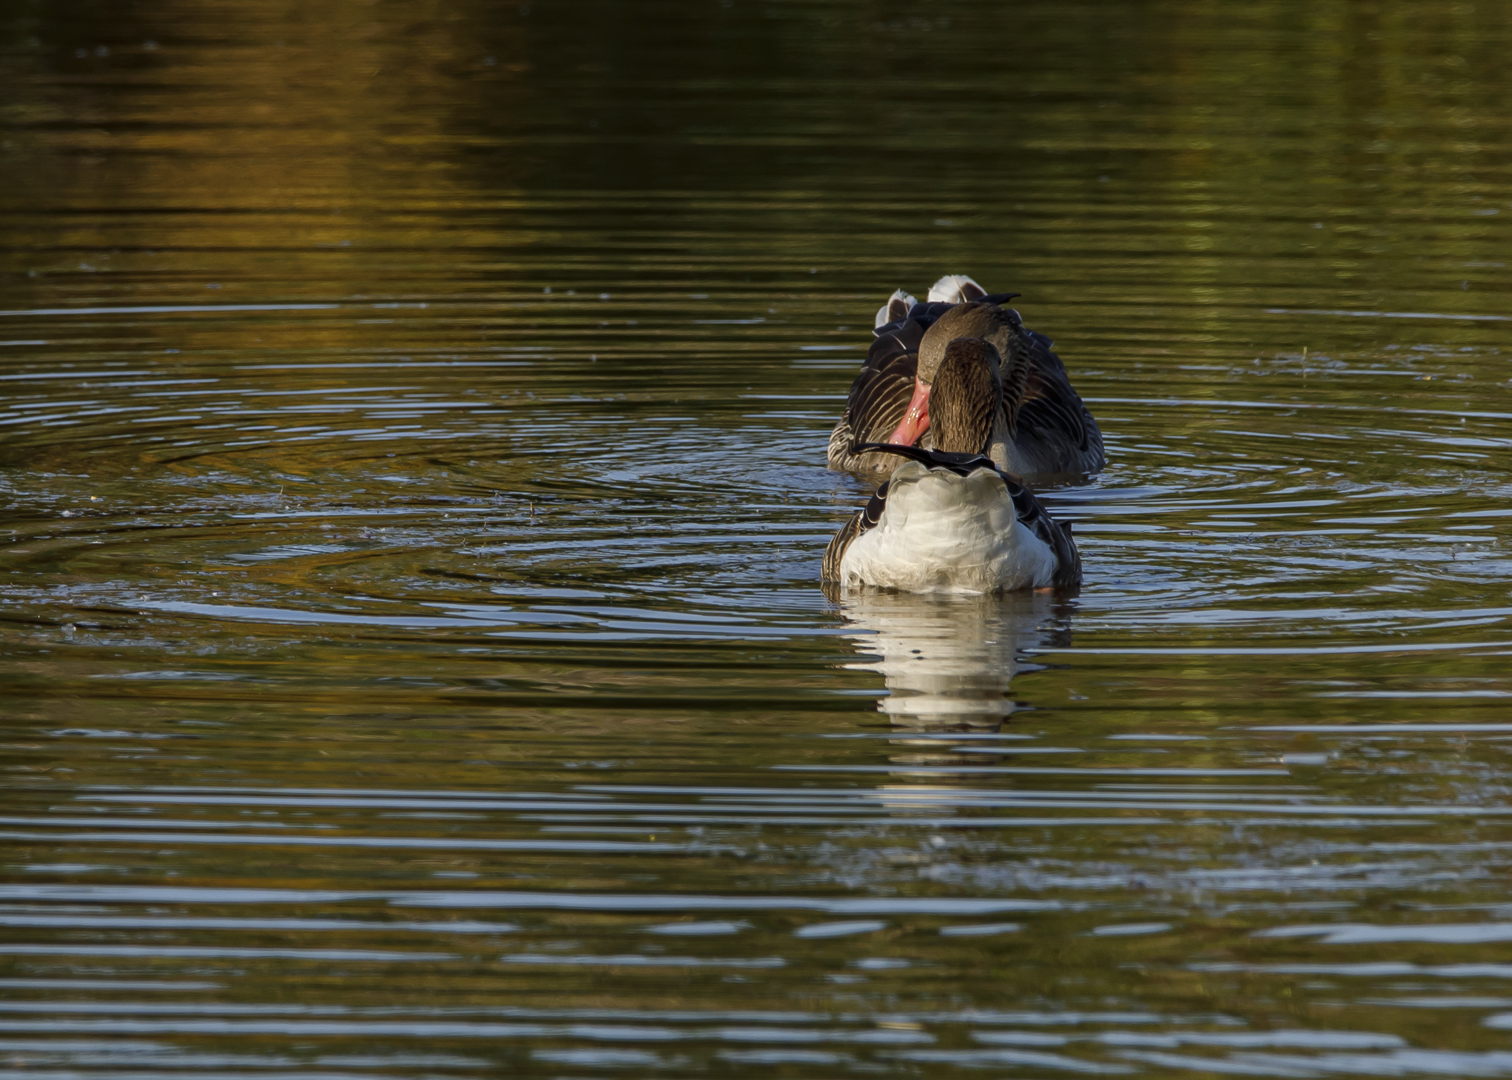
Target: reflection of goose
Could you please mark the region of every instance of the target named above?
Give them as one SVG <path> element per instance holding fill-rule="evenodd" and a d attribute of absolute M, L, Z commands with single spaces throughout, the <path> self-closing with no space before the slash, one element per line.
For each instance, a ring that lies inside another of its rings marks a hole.
<path fill-rule="evenodd" d="M 1015 706 L 1008 696 L 1011 679 L 1023 666 L 1016 658 L 1023 647 L 1045 641 L 1059 632 L 1046 625 L 1054 619 L 1056 600 L 1042 593 L 1003 597 L 934 595 L 926 596 L 868 591 L 846 596 L 841 603 L 841 614 L 862 632 L 853 636 L 859 648 L 878 657 L 849 664 L 852 669 L 879 671 L 890 694 L 879 701 L 878 708 L 894 725 L 922 732 L 996 731 Z"/>
<path fill-rule="evenodd" d="M 889 472 L 896 464 L 880 454 L 855 451 L 857 444 L 883 442 L 932 446 L 929 396 L 948 342 L 959 337 L 980 337 L 990 341 L 1011 365 L 1021 358 L 1026 366 L 1027 380 L 1003 386 L 1005 412 L 1018 415 L 1010 440 L 994 442 L 991 455 L 1000 468 L 1022 475 L 1085 473 L 1099 471 L 1106 462 L 1100 429 L 1076 393 L 1050 339 L 1023 326 L 1019 313 L 1002 305 L 1015 293 L 989 295 L 966 275 L 951 275 L 937 281 L 923 304 L 899 289 L 877 315 L 876 339 L 850 391 L 844 413 L 829 437 L 828 464 L 833 469 Z"/>
<path fill-rule="evenodd" d="M 959 338 L 950 342 L 937 372 L 935 395 L 938 451 L 904 446 L 877 447 L 908 458 L 856 516 L 834 536 L 823 557 L 822 578 L 846 586 L 868 585 L 917 592 L 946 591 L 982 592 L 1047 587 L 1071 587 L 1081 583 L 1080 561 L 1068 527 L 1055 522 L 1029 490 L 982 454 L 1004 424 L 1000 385 L 1023 382 L 1026 360 L 1018 353 L 1000 370 L 999 353 L 981 338 Z"/>

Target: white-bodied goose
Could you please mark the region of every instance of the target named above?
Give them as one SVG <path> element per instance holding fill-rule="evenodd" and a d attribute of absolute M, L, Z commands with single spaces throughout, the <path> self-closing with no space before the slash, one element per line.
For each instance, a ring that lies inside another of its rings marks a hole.
<path fill-rule="evenodd" d="M 1018 312 L 1003 305 L 1017 293 L 989 294 L 965 274 L 940 278 L 922 304 L 899 289 L 877 313 L 876 338 L 849 394 L 844 414 L 831 433 L 828 450 L 829 468 L 858 471 L 888 471 L 895 465 L 889 454 L 856 451 L 857 444 L 881 442 L 929 447 L 937 444 L 931 433 L 930 392 L 947 343 L 958 337 L 979 337 L 990 341 L 1005 359 L 1024 356 L 1029 374 L 1016 401 L 1005 401 L 1006 411 L 1018 411 L 1013 442 L 988 450 L 999 467 L 1016 474 L 1036 477 L 1097 472 L 1106 464 L 1101 430 L 1073 388 L 1050 339 L 1025 327 Z"/>
<path fill-rule="evenodd" d="M 999 469 L 985 453 L 1002 418 L 1003 383 L 1023 383 L 1027 361 L 1020 353 L 1000 375 L 1000 357 L 992 344 L 981 339 L 961 338 L 948 342 L 936 373 L 932 398 L 937 448 L 865 443 L 857 449 L 906 457 L 863 509 L 832 538 L 823 558 L 822 580 L 844 587 L 866 585 L 915 592 L 989 592 L 1048 587 L 1067 588 L 1081 584 L 1081 564 L 1069 527 L 1056 523 L 1023 482 Z"/>

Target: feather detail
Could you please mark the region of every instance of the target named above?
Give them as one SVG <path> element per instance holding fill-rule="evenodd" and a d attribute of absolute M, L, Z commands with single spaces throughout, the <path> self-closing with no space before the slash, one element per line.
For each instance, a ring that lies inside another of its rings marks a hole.
<path fill-rule="evenodd" d="M 845 411 L 831 432 L 826 461 L 834 469 L 879 472 L 890 468 L 890 458 L 853 452 L 855 443 L 883 440 L 896 429 L 912 397 L 916 378 L 931 382 L 947 343 L 957 337 L 983 337 L 1001 353 L 1005 431 L 994 436 L 1001 464 L 1012 471 L 1033 476 L 1095 472 L 1106 464 L 1101 430 L 1073 388 L 1050 338 L 1024 327 L 1018 312 L 1003 305 L 1018 293 L 986 294 L 966 275 L 946 275 L 922 303 L 899 288 L 876 315 L 890 320 L 874 327 L 875 340 L 849 394 Z M 976 290 L 971 302 L 935 299 L 940 295 L 961 296 L 963 289 Z M 923 445 L 933 444 L 933 430 L 924 432 Z"/>
<path fill-rule="evenodd" d="M 1006 488 L 1014 503 L 1018 521 L 1053 551 L 1056 558 L 1056 567 L 1052 582 L 1053 586 L 1060 589 L 1078 588 L 1082 581 L 1082 564 L 1072 534 L 1072 523 L 1056 521 L 1029 488 L 1019 478 L 1003 473 Z"/>
<path fill-rule="evenodd" d="M 958 305 L 932 321 L 920 343 L 917 364 L 918 378 L 932 380 L 949 342 L 957 337 L 981 337 L 996 346 L 1004 361 L 1004 406 L 1013 430 L 1013 445 L 1007 463 L 1016 471 L 1029 474 L 1092 472 L 1106 465 L 1101 431 L 1072 386 L 1060 358 L 1051 350 L 1052 340 L 1023 326 L 1017 310 L 983 302 Z M 1018 385 L 1017 368 L 1024 366 L 1022 389 L 1016 402 L 1009 397 L 1010 388 Z"/>
<path fill-rule="evenodd" d="M 910 310 L 919 302 L 905 291 L 899 287 L 879 309 L 875 317 L 874 327 L 881 327 L 890 323 L 900 322 L 906 319 Z"/>
<path fill-rule="evenodd" d="M 1047 587 L 1074 588 L 1081 574 L 1073 546 L 1020 484 L 1011 490 L 1006 478 L 988 464 L 974 469 L 964 477 L 945 469 L 931 469 L 911 459 L 893 471 L 879 516 L 871 503 L 872 514 L 859 513 L 840 531 L 826 555 L 824 572 L 830 584 L 842 590 L 864 585 L 913 592 L 985 593 Z"/>
<path fill-rule="evenodd" d="M 865 443 L 856 445 L 855 449 L 857 453 L 873 452 L 900 456 L 920 463 L 931 469 L 940 468 L 963 477 L 981 468 L 1001 472 L 988 456 L 982 454 L 956 453 L 922 447 L 888 443 Z"/>
<path fill-rule="evenodd" d="M 953 304 L 975 300 L 986 295 L 986 290 L 966 274 L 944 275 L 932 285 L 926 298 L 931 302 L 944 302 Z"/>
<path fill-rule="evenodd" d="M 890 470 L 892 461 L 859 455 L 852 449 L 853 443 L 882 440 L 894 431 L 905 412 L 913 394 L 917 368 L 917 349 L 925 328 L 911 320 L 896 327 L 883 329 L 873 342 L 866 359 L 850 390 L 845 410 L 830 436 L 827 457 L 830 468 L 853 470 Z"/>
<path fill-rule="evenodd" d="M 931 470 L 941 470 L 963 478 L 985 469 L 997 474 L 1012 502 L 1017 520 L 1055 555 L 1055 569 L 1051 585 L 1062 589 L 1078 587 L 1082 579 L 1081 561 L 1072 534 L 1072 524 L 1057 522 L 1020 477 L 1001 470 L 986 455 L 957 453 L 896 444 L 877 443 L 857 445 L 856 452 L 894 455 L 916 462 Z M 833 550 L 841 536 L 852 530 L 835 553 L 833 577 L 830 573 L 830 549 L 825 556 L 825 580 L 839 580 L 839 569 L 845 550 L 853 540 L 875 526 L 880 520 L 885 507 L 886 484 L 878 494 L 830 543 Z M 871 518 L 864 526 L 859 524 L 863 516 Z"/>
<path fill-rule="evenodd" d="M 840 581 L 840 567 L 846 551 L 854 540 L 876 526 L 880 521 L 885 510 L 889 483 L 884 482 L 864 507 L 855 514 L 830 541 L 824 553 L 821 571 L 821 580 L 828 583 Z"/>
<path fill-rule="evenodd" d="M 1052 349 L 1053 342 L 1046 335 L 1023 329 L 1023 349 L 1028 359 L 1028 376 L 1019 406 L 1019 423 L 1015 436 L 1023 455 L 1036 466 L 1023 471 L 1046 472 L 1092 472 L 1106 465 L 1102 434 L 1094 418 L 1071 386 L 1064 365 Z"/>

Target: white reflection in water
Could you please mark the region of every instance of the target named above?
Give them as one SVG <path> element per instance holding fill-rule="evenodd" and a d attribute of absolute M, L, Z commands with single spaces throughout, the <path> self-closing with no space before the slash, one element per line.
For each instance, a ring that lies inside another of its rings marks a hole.
<path fill-rule="evenodd" d="M 877 706 L 897 728 L 922 732 L 980 733 L 997 731 L 1016 708 L 1008 693 L 1013 676 L 1031 666 L 1017 659 L 1021 649 L 1032 644 L 1068 644 L 1068 636 L 1054 597 L 1040 593 L 995 597 L 926 596 L 868 591 L 847 595 L 840 607 L 845 618 L 863 632 L 852 635 L 865 657 L 848 667 L 880 671 L 889 692 Z"/>

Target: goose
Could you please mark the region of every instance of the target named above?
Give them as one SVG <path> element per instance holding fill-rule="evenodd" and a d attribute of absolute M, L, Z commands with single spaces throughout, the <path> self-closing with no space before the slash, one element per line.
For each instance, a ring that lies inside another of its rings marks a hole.
<path fill-rule="evenodd" d="M 1031 588 L 1073 588 L 1081 583 L 1081 562 L 1068 525 L 1057 523 L 1020 479 L 1003 471 L 986 453 L 1003 417 L 1004 386 L 1025 382 L 1028 359 L 1021 351 L 1010 362 L 1006 373 L 996 347 L 981 338 L 957 338 L 946 345 L 933 385 L 935 448 L 875 443 L 858 445 L 856 450 L 905 457 L 868 503 L 831 540 L 823 557 L 822 580 L 841 588 L 871 586 L 914 592 L 986 593 Z M 1011 416 L 1007 434 L 1014 434 Z"/>
<path fill-rule="evenodd" d="M 922 304 L 900 288 L 876 314 L 875 340 L 848 396 L 845 411 L 830 434 L 827 458 L 830 469 L 866 472 L 891 471 L 895 463 L 889 453 L 857 450 L 858 443 L 879 442 L 929 447 L 936 444 L 930 430 L 929 397 L 946 345 L 957 337 L 979 337 L 991 342 L 1005 359 L 1023 353 L 1029 365 L 1019 398 L 1004 405 L 1019 410 L 1014 439 L 1005 445 L 994 442 L 987 452 L 1002 470 L 1036 478 L 1098 472 L 1106 463 L 1102 435 L 1097 423 L 1073 388 L 1050 339 L 1024 326 L 1018 312 L 1004 305 L 1018 293 L 989 294 L 967 275 L 948 275 L 937 281 Z"/>

